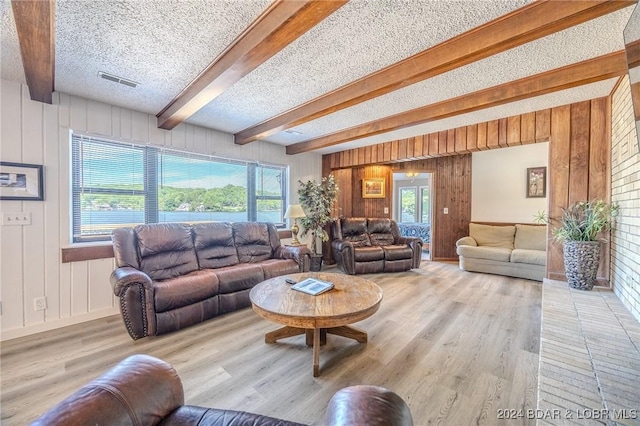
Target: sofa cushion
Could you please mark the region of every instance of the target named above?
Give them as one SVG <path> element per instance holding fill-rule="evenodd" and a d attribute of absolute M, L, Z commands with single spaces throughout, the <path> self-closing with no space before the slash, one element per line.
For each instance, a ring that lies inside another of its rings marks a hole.
<path fill-rule="evenodd" d="M 384 259 L 384 250 L 380 247 L 368 246 L 370 247 L 359 247 L 354 250 L 354 258 L 355 262 L 364 262 L 375 261 Z"/>
<path fill-rule="evenodd" d="M 263 270 L 259 264 L 245 263 L 241 263 L 236 265 L 228 267 L 220 268 L 213 270 L 219 281 L 219 293 L 222 294 L 231 293 L 251 288 L 260 282 L 264 280 L 264 275 Z"/>
<path fill-rule="evenodd" d="M 238 254 L 238 260 L 242 263 L 253 263 L 262 261 L 267 259 L 272 258 L 273 249 L 271 245 L 269 231 L 266 223 L 247 222 L 238 222 L 232 224 L 234 235 L 235 246 Z"/>
<path fill-rule="evenodd" d="M 112 239 L 115 262 L 117 268 L 124 267 L 132 267 L 136 269 L 140 269 L 138 254 L 138 250 L 135 231 L 132 227 L 124 227 L 120 228 L 117 228 L 112 231 Z"/>
<path fill-rule="evenodd" d="M 301 424 L 271 417 L 239 411 L 185 405 L 176 409 L 169 415 L 163 419 L 163 424 L 186 425 L 216 425 L 220 426 L 229 425 L 257 425 L 284 426 L 305 426 Z"/>
<path fill-rule="evenodd" d="M 408 259 L 390 260 L 385 259 L 384 264 L 384 272 L 399 272 L 406 271 L 412 269 L 412 259 Z"/>
<path fill-rule="evenodd" d="M 544 266 L 546 265 L 546 258 L 547 256 L 546 251 L 538 250 L 518 249 L 514 249 L 511 254 L 510 261 L 513 263 L 523 263 Z"/>
<path fill-rule="evenodd" d="M 185 224 L 165 223 L 161 224 L 151 224 L 139 225 L 134 228 L 137 237 L 140 256 L 140 269 L 147 274 L 154 280 L 161 280 L 187 274 L 198 269 L 197 261 L 192 238 L 191 227 Z"/>
<path fill-rule="evenodd" d="M 156 312 L 162 312 L 174 309 L 195 303 L 218 294 L 218 277 L 210 270 L 199 270 L 188 274 L 173 278 L 161 281 L 156 281 L 153 283 L 154 291 L 154 301 Z"/>
<path fill-rule="evenodd" d="M 508 262 L 510 261 L 510 257 L 512 250 L 506 248 L 481 246 L 476 246 L 478 247 L 462 245 L 462 246 L 457 247 L 457 254 L 461 256 L 472 258 L 485 259 Z"/>
<path fill-rule="evenodd" d="M 194 244 L 198 261 L 200 268 L 217 268 L 234 265 L 239 263 L 238 255 L 235 245 L 232 224 L 225 222 L 213 222 L 209 223 L 193 224 Z"/>
<path fill-rule="evenodd" d="M 469 226 L 469 235 L 474 238 L 479 246 L 498 247 L 508 249 L 514 249 L 514 237 L 516 228 L 512 225 L 506 226 L 499 226 L 470 223 Z"/>
<path fill-rule="evenodd" d="M 368 219 L 367 229 L 371 243 L 371 245 L 378 246 L 392 245 L 395 241 L 395 238 L 392 231 L 391 219 L 381 218 L 374 219 Z"/>
<path fill-rule="evenodd" d="M 385 261 L 391 261 L 409 259 L 413 259 L 413 250 L 409 246 L 405 245 L 386 245 L 382 247 L 384 254 Z"/>
<path fill-rule="evenodd" d="M 300 272 L 299 267 L 296 261 L 292 259 L 269 259 L 258 263 L 263 271 L 265 281 L 266 280 L 278 276 L 296 273 Z"/>
<path fill-rule="evenodd" d="M 367 230 L 367 218 L 344 218 L 341 223 L 342 239 L 353 244 L 354 247 L 363 247 L 370 246 L 371 244 Z"/>
<path fill-rule="evenodd" d="M 514 249 L 522 249 L 546 251 L 547 241 L 547 230 L 546 226 L 543 226 L 516 224 L 516 229 L 514 245 Z"/>

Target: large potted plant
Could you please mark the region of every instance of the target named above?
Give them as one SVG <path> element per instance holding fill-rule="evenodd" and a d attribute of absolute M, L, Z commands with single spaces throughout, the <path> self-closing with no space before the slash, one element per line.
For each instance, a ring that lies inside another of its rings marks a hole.
<path fill-rule="evenodd" d="M 602 240 L 600 234 L 610 230 L 619 212 L 619 206 L 607 203 L 602 200 L 577 202 L 564 209 L 561 217 L 556 220 L 550 220 L 543 216 L 539 216 L 538 219 L 545 222 L 557 222 L 557 226 L 551 230 L 555 240 L 563 243 L 563 258 L 568 284 L 573 288 L 584 290 L 591 290 L 595 284 L 599 265 Z"/>
<path fill-rule="evenodd" d="M 317 242 L 318 238 L 322 241 L 327 241 L 329 237 L 324 227 L 332 221 L 331 213 L 333 205 L 337 197 L 338 187 L 332 174 L 327 177 L 323 177 L 320 182 L 314 181 L 308 181 L 306 182 L 298 181 L 299 187 L 298 191 L 299 201 L 305 211 L 306 217 L 300 218 L 304 229 L 302 230 L 301 237 L 311 233 L 311 265 L 310 269 L 313 271 L 320 271 L 322 262 L 322 254 L 317 251 Z"/>

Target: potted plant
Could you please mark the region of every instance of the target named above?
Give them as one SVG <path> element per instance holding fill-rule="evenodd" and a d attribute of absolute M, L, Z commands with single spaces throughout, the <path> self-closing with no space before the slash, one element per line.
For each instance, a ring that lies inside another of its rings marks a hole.
<path fill-rule="evenodd" d="M 594 200 L 592 201 L 580 201 L 564 209 L 561 218 L 556 220 L 548 219 L 543 213 L 537 215 L 536 220 L 547 223 L 558 221 L 558 225 L 551 230 L 555 240 L 563 243 L 563 258 L 568 284 L 574 288 L 584 290 L 591 290 L 595 284 L 599 265 L 602 240 L 598 237 L 602 233 L 610 230 L 616 217 L 619 213 L 619 206 L 607 203 L 602 200 Z"/>
<path fill-rule="evenodd" d="M 306 182 L 298 181 L 299 185 L 298 193 L 299 197 L 299 201 L 305 211 L 306 217 L 300 218 L 304 229 L 300 236 L 304 236 L 311 232 L 311 271 L 318 271 L 321 269 L 322 259 L 322 254 L 317 252 L 317 239 L 320 238 L 323 242 L 328 241 L 329 237 L 324 227 L 332 221 L 331 213 L 333 205 L 337 197 L 338 187 L 332 174 L 327 177 L 323 177 L 320 182 L 314 181 L 308 181 Z"/>

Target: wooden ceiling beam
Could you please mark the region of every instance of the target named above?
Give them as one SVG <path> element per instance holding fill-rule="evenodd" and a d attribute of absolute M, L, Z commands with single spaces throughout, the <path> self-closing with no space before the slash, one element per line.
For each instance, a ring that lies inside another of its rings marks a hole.
<path fill-rule="evenodd" d="M 627 72 L 625 52 L 621 50 L 616 52 L 497 86 L 411 110 L 356 126 L 327 135 L 290 145 L 286 149 L 287 154 L 296 154 L 306 152 L 408 127 L 455 116 L 505 104 L 616 77 L 620 77 Z"/>
<path fill-rule="evenodd" d="M 532 3 L 490 22 L 369 75 L 235 134 L 235 143 L 241 145 L 249 143 L 341 110 L 479 60 L 612 12 L 635 3 L 635 0 L 625 1 L 554 1 L 545 0 Z"/>
<path fill-rule="evenodd" d="M 55 65 L 55 0 L 12 0 L 12 6 L 20 47 L 24 71 L 30 94 L 32 100 L 51 104 L 54 87 Z"/>
<path fill-rule="evenodd" d="M 158 127 L 169 130 L 182 122 L 217 97 L 224 91 L 345 4 L 349 0 L 276 0 L 223 52 L 191 83 L 157 115 Z"/>

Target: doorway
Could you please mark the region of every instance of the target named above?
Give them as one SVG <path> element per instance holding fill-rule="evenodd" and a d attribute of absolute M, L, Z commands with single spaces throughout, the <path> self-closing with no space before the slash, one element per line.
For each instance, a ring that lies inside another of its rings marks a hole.
<path fill-rule="evenodd" d="M 393 172 L 393 192 L 392 196 L 393 202 L 392 217 L 397 222 L 402 236 L 420 237 L 423 241 L 423 260 L 431 260 L 431 232 L 433 212 L 433 172 Z"/>

